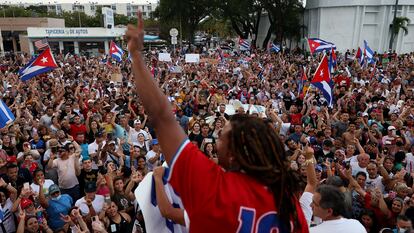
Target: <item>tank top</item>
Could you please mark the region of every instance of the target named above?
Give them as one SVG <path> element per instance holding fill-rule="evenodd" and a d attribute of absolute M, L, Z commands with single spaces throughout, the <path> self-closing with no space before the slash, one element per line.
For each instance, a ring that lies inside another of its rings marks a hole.
<path fill-rule="evenodd" d="M 123 233 L 128 232 L 128 231 L 130 228 L 130 224 L 120 213 L 121 221 L 118 223 L 114 222 L 110 217 L 109 220 L 110 222 L 107 230 L 108 233 Z"/>

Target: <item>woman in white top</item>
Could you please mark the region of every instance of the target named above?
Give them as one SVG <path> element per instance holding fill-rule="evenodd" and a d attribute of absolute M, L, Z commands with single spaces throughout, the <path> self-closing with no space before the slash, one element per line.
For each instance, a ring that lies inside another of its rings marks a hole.
<path fill-rule="evenodd" d="M 48 193 L 48 190 L 50 186 L 54 184 L 54 182 L 53 181 L 49 179 L 45 179 L 43 170 L 41 169 L 36 169 L 33 173 L 33 178 L 34 176 L 33 183 L 30 185 L 36 197 L 37 195 L 38 197 L 40 189 L 39 183 L 42 182 L 44 182 L 43 187 L 43 191 L 47 197 Z"/>

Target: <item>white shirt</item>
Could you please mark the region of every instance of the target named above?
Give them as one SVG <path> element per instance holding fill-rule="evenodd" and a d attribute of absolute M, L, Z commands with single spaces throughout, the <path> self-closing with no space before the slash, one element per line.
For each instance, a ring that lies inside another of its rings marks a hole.
<path fill-rule="evenodd" d="M 105 200 L 103 195 L 100 195 L 96 194 L 94 200 L 92 201 L 92 205 L 96 213 L 99 214 L 102 210 Z M 81 212 L 83 216 L 87 216 L 85 215 L 89 214 L 89 207 L 88 207 L 84 197 L 80 198 L 82 199 L 78 199 L 75 203 L 75 206 L 79 207 Z"/>
<path fill-rule="evenodd" d="M 9 197 L 6 201 L 4 206 L 0 206 L 0 207 L 3 212 L 3 220 L 2 222 L 6 231 L 7 232 L 3 232 L 2 228 L 0 228 L 0 233 L 4 233 L 15 232 L 16 230 L 16 225 L 14 219 L 13 213 L 11 211 L 13 204 L 13 203 Z"/>
<path fill-rule="evenodd" d="M 353 219 L 339 218 L 341 219 L 325 221 L 320 224 L 320 225 L 313 227 L 310 228 L 310 233 L 352 233 L 366 233 L 366 230 L 362 224 L 358 221 L 354 219 Z"/>
<path fill-rule="evenodd" d="M 360 167 L 358 162 L 352 162 L 350 163 L 352 170 L 352 176 L 354 176 L 358 173 L 362 171 L 363 172 L 365 172 L 368 177 L 368 174 L 366 168 L 362 168 Z"/>
<path fill-rule="evenodd" d="M 150 151 L 146 154 L 146 156 L 147 166 L 149 171 L 152 171 L 156 164 L 156 162 L 152 163 L 149 162 L 149 158 L 150 159 L 156 156 L 156 153 L 152 150 Z M 161 159 L 161 156 L 160 157 Z"/>
<path fill-rule="evenodd" d="M 130 128 L 128 137 L 129 141 L 133 143 L 131 144 L 138 143 L 138 134 L 142 133 L 143 134 L 146 141 L 150 139 L 149 138 L 148 133 L 144 130 L 141 129 L 138 131 L 133 128 Z"/>
<path fill-rule="evenodd" d="M 63 189 L 69 189 L 74 187 L 79 184 L 76 174 L 75 166 L 75 162 L 78 162 L 78 159 L 74 156 L 69 156 L 69 158 L 65 160 L 63 160 L 60 158 L 53 160 L 53 167 L 51 168 L 57 168 L 58 175 L 58 179 L 59 187 Z"/>
<path fill-rule="evenodd" d="M 311 206 L 311 204 L 313 200 L 313 194 L 309 192 L 304 192 L 300 198 L 299 201 L 304 214 L 306 220 L 308 224 L 309 227 L 310 225 L 313 213 Z"/>
<path fill-rule="evenodd" d="M 382 176 L 377 176 L 376 178 L 372 179 L 368 176 L 367 175 L 366 184 L 366 189 L 370 189 L 373 190 L 377 188 L 379 188 L 383 194 L 385 191 L 385 187 L 382 182 Z"/>
<path fill-rule="evenodd" d="M 96 139 L 94 142 L 88 145 L 88 154 L 90 155 L 96 153 L 97 153 L 98 149 L 98 144 L 96 143 Z M 106 142 L 107 141 L 103 141 L 102 143 L 102 147 L 101 149 L 105 146 Z"/>
<path fill-rule="evenodd" d="M 43 193 L 46 195 L 48 195 L 48 190 L 50 186 L 54 184 L 54 182 L 53 181 L 49 179 L 45 179 L 45 181 L 43 187 Z M 34 193 L 36 193 L 38 196 L 40 191 L 40 186 L 34 183 L 33 183 L 30 185 Z"/>

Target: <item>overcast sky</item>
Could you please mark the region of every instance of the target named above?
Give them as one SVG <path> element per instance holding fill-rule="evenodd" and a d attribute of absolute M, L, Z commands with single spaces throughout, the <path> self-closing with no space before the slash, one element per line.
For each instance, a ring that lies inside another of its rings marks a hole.
<path fill-rule="evenodd" d="M 0 4 L 11 4 L 27 3 L 32 4 L 30 3 L 37 4 L 35 3 L 52 4 L 56 2 L 59 3 L 71 3 L 78 2 L 82 4 L 82 3 L 97 2 L 100 4 L 124 3 L 144 4 L 147 3 L 155 3 L 158 1 L 156 0 L 0 0 Z"/>

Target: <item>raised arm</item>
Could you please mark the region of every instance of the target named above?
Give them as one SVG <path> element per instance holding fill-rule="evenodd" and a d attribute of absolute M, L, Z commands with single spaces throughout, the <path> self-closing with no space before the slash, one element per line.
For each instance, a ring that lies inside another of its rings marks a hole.
<path fill-rule="evenodd" d="M 152 121 L 152 123 L 155 128 L 167 162 L 171 164 L 174 155 L 186 137 L 184 132 L 173 116 L 171 107 L 166 97 L 158 87 L 154 79 L 151 78 L 151 75 L 140 52 L 143 48 L 144 25 L 143 24 L 142 13 L 138 11 L 138 22 L 137 27 L 128 24 L 128 30 L 126 31 L 126 35 L 128 42 L 128 48 L 130 49 L 132 57 L 132 68 L 134 75 L 136 90 L 142 100 L 144 107 Z"/>

